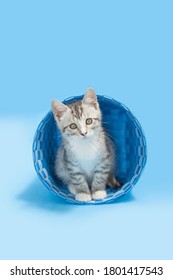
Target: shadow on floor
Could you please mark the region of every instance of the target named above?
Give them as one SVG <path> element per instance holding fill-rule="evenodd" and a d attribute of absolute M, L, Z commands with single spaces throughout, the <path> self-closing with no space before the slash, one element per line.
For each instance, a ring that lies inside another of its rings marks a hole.
<path fill-rule="evenodd" d="M 38 178 L 35 178 L 31 184 L 21 193 L 16 198 L 22 201 L 33 207 L 39 208 L 51 211 L 60 212 L 65 212 L 69 211 L 73 209 L 75 205 L 71 204 L 67 202 L 63 199 L 57 196 L 43 186 L 43 185 L 39 180 Z"/>

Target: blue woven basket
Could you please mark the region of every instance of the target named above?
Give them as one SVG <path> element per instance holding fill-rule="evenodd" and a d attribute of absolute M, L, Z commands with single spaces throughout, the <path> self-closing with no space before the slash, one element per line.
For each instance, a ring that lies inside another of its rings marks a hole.
<path fill-rule="evenodd" d="M 108 135 L 110 136 L 116 147 L 117 163 L 118 168 L 115 174 L 116 178 L 122 183 L 122 187 L 117 190 L 113 190 L 107 189 L 107 196 L 105 199 L 101 200 L 86 202 L 82 202 L 76 201 L 74 197 L 63 184 L 62 182 L 57 179 L 54 173 L 54 163 L 57 150 L 61 143 L 61 135 L 57 128 L 53 115 L 51 111 L 46 115 L 39 125 L 34 138 L 33 147 L 33 157 L 35 169 L 40 179 L 47 188 L 54 193 L 69 202 L 79 204 L 95 204 L 108 203 L 113 201 L 117 198 L 129 192 L 137 182 L 141 174 L 146 163 L 146 140 L 139 122 L 125 106 L 111 98 L 103 96 L 98 96 L 98 100 L 103 117 L 103 125 Z M 63 103 L 68 104 L 77 100 L 81 100 L 83 96 L 76 97 L 67 98 Z"/>

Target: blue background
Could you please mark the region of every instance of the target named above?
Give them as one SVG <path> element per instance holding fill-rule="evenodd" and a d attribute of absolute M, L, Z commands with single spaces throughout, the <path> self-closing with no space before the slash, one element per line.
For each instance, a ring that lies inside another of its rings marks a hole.
<path fill-rule="evenodd" d="M 1 173 L 0 204 L 0 259 L 173 259 L 173 182 L 172 178 L 173 142 L 172 122 L 173 118 L 172 108 L 173 100 L 173 45 L 172 30 L 173 26 L 172 1 L 18 1 L 1 1 L 0 6 L 0 108 L 0 169 Z M 31 148 L 34 134 L 38 124 L 50 108 L 51 99 L 56 98 L 62 100 L 69 96 L 83 94 L 88 86 L 92 86 L 98 94 L 104 94 L 112 97 L 125 104 L 139 120 L 145 132 L 148 145 L 148 161 L 144 174 L 132 192 L 110 205 L 84 206 L 66 204 L 65 202 L 49 192 L 39 181 L 33 167 Z"/>

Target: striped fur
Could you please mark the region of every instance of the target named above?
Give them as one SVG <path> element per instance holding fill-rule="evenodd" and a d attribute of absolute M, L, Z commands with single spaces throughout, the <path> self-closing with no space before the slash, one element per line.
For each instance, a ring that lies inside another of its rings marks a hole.
<path fill-rule="evenodd" d="M 75 195 L 76 200 L 85 202 L 94 199 L 94 200 L 103 199 L 106 197 L 106 185 L 117 187 L 119 187 L 117 182 L 113 176 L 112 171 L 114 168 L 114 150 L 110 140 L 106 136 L 102 127 L 101 118 L 101 113 L 95 92 L 90 87 L 85 94 L 83 100 L 73 103 L 67 106 L 56 100 L 52 101 L 52 108 L 56 122 L 62 134 L 62 144 L 57 153 L 55 165 L 55 173 L 68 187 L 70 192 Z M 86 122 L 87 118 L 90 120 Z"/>

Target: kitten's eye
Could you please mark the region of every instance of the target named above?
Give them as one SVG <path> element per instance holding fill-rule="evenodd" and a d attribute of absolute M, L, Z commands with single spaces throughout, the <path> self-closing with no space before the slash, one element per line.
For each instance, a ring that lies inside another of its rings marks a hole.
<path fill-rule="evenodd" d="M 70 126 L 71 129 L 76 129 L 77 127 L 78 126 L 74 123 L 70 124 Z"/>
<path fill-rule="evenodd" d="M 93 121 L 92 118 L 88 118 L 87 120 L 86 118 L 86 124 L 88 125 L 92 124 Z"/>

